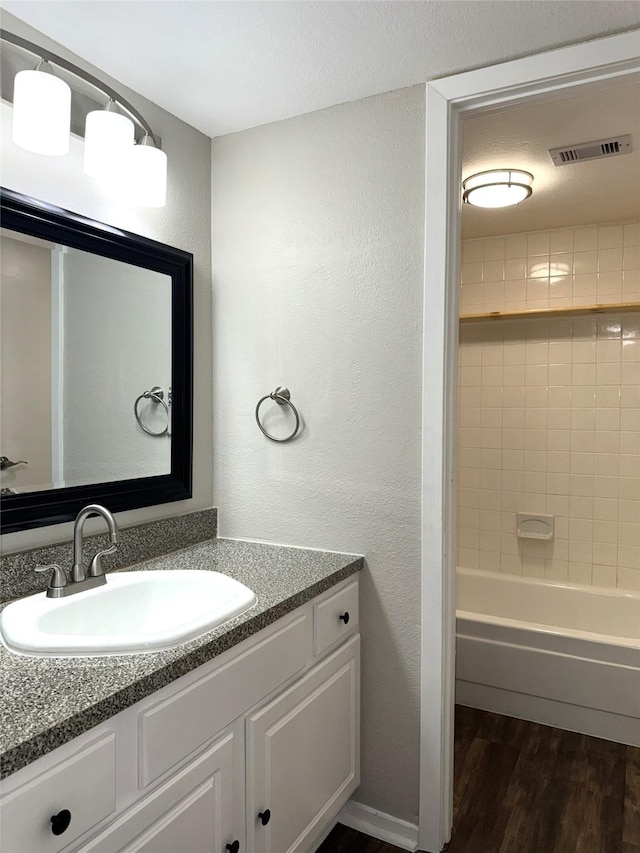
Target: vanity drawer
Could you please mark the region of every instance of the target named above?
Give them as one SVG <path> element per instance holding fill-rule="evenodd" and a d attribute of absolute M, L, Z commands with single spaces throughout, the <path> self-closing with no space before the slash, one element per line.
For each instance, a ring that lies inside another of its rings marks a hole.
<path fill-rule="evenodd" d="M 355 580 L 314 606 L 314 654 L 318 655 L 331 646 L 337 641 L 357 629 L 359 620 L 358 597 L 358 581 Z"/>
<path fill-rule="evenodd" d="M 97 740 L 70 754 L 61 762 L 2 797 L 0 804 L 0 852 L 5 853 L 56 853 L 100 821 L 115 811 L 116 802 L 115 783 L 115 733 L 109 732 Z M 59 814 L 67 809 L 71 816 L 67 828 L 58 835 L 53 834 L 51 816 L 58 815 L 62 825 L 64 816 Z"/>
<path fill-rule="evenodd" d="M 310 626 L 306 614 L 302 614 L 183 690 L 151 706 L 139 716 L 140 751 L 139 756 L 139 787 L 145 787 L 208 741 L 218 732 L 306 665 Z"/>

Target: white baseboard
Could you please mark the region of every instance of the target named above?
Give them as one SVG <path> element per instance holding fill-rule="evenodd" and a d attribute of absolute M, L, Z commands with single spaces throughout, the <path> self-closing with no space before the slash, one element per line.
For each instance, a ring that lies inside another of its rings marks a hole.
<path fill-rule="evenodd" d="M 338 816 L 337 821 L 348 827 L 364 833 L 379 840 L 396 846 L 413 853 L 418 850 L 418 826 L 414 824 L 399 819 L 354 801 L 350 800 L 343 808 Z"/>

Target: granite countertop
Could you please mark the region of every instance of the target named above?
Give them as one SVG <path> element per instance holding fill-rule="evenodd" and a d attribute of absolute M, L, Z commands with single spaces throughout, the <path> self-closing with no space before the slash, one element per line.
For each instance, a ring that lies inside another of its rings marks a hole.
<path fill-rule="evenodd" d="M 364 559 L 360 556 L 293 548 L 238 540 L 213 539 L 130 567 L 137 570 L 206 569 L 224 573 L 242 582 L 255 592 L 258 602 L 252 609 L 194 640 L 168 651 L 107 657 L 64 658 L 60 657 L 27 657 L 13 654 L 0 645 L 0 665 L 3 693 L 0 747 L 1 779 L 140 700 L 237 644 L 362 568 Z"/>

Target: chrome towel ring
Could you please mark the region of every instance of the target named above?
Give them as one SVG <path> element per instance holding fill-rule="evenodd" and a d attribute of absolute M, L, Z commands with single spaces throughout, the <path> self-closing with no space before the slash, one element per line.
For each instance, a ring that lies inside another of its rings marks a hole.
<path fill-rule="evenodd" d="M 256 421 L 260 429 L 265 436 L 271 440 L 277 442 L 286 442 L 292 440 L 298 432 L 300 424 L 299 414 L 290 399 L 290 391 L 285 387 L 279 386 L 271 393 L 261 398 L 256 406 L 255 415 Z M 281 406 L 286 405 L 290 407 L 295 417 L 295 426 L 293 432 L 288 436 L 284 438 L 277 438 L 271 435 L 266 431 L 261 422 L 259 416 L 259 411 L 263 401 L 271 399 Z"/>
<path fill-rule="evenodd" d="M 158 386 L 154 386 L 150 391 L 146 391 L 139 395 L 134 404 L 134 413 L 137 423 L 145 433 L 155 437 L 159 437 L 168 433 L 170 420 L 168 403 L 164 401 L 164 391 Z M 139 414 L 138 407 L 141 400 L 150 399 L 156 404 L 160 404 L 164 407 L 167 417 L 167 424 L 164 429 L 158 432 L 154 432 L 144 425 Z M 169 391 L 169 404 L 171 401 L 171 391 Z"/>

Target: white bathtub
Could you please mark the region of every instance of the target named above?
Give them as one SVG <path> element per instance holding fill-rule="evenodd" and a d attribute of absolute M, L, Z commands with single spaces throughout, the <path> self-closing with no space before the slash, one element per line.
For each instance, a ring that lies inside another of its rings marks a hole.
<path fill-rule="evenodd" d="M 456 701 L 460 704 L 530 720 L 640 747 L 640 593 L 600 589 L 459 568 L 456 657 Z"/>

